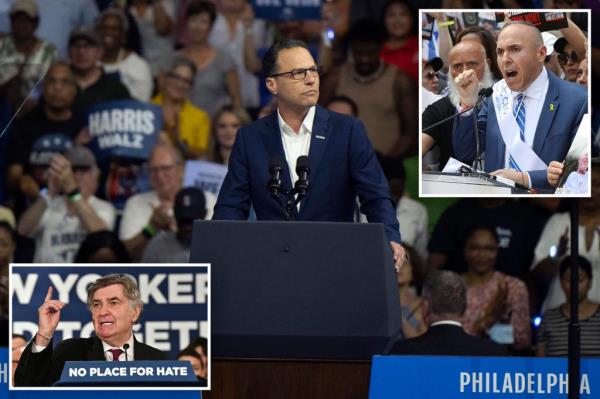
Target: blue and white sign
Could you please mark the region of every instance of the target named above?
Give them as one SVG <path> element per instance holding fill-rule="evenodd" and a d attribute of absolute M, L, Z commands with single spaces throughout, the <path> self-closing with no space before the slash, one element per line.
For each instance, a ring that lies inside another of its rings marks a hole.
<path fill-rule="evenodd" d="M 66 391 L 58 389 L 45 390 L 42 394 L 38 391 L 9 391 L 8 384 L 10 377 L 10 367 L 8 361 L 8 348 L 0 348 L 0 398 L 17 399 L 36 399 L 42 397 L 45 399 L 106 399 L 108 395 L 106 391 L 93 390 L 85 391 L 80 390 L 76 391 Z M 111 399 L 129 399 L 137 397 L 142 397 L 145 399 L 198 399 L 199 395 L 198 391 L 189 391 L 175 390 L 167 391 L 163 390 L 147 391 L 142 392 L 129 390 L 123 391 L 113 391 L 109 393 Z"/>
<path fill-rule="evenodd" d="M 69 361 L 65 363 L 60 379 L 55 385 L 60 386 L 78 386 L 83 385 L 92 386 L 121 385 L 132 386 L 136 385 L 145 386 L 172 384 L 173 385 L 198 385 L 198 381 L 189 361 L 170 361 L 141 361 L 119 362 L 93 361 Z"/>
<path fill-rule="evenodd" d="M 187 161 L 185 165 L 184 178 L 184 187 L 196 187 L 214 194 L 218 195 L 220 189 L 228 170 L 227 166 L 211 162 L 203 161 Z"/>
<path fill-rule="evenodd" d="M 321 6 L 322 0 L 253 0 L 251 1 L 256 17 L 261 19 L 274 20 L 319 20 L 321 17 Z"/>
<path fill-rule="evenodd" d="M 112 156 L 146 160 L 157 141 L 162 125 L 162 113 L 159 106 L 138 101 L 130 100 L 120 100 L 100 103 L 91 107 L 88 113 L 88 127 L 91 138 L 90 146 L 100 160 Z"/>
<path fill-rule="evenodd" d="M 38 308 L 44 301 L 49 286 L 53 287 L 53 297 L 67 304 L 61 312 L 60 322 L 54 336 L 54 343 L 73 337 L 90 337 L 94 331 L 91 314 L 87 306 L 87 287 L 99 277 L 112 273 L 125 273 L 130 275 L 137 281 L 144 306 L 139 323 L 134 326 L 134 333 L 138 340 L 165 352 L 173 360 L 178 352 L 198 336 L 209 337 L 209 269 L 207 265 L 184 264 L 165 264 L 82 265 L 32 264 L 12 264 L 11 285 L 11 297 L 12 333 L 22 334 L 30 340 L 37 331 L 38 317 Z"/>
<path fill-rule="evenodd" d="M 538 398 L 565 398 L 568 393 L 568 364 L 566 358 L 475 357 L 444 356 L 374 356 L 372 366 L 369 399 L 412 398 L 498 398 L 516 397 Z M 600 359 L 582 359 L 581 363 L 580 398 L 600 398 Z"/>

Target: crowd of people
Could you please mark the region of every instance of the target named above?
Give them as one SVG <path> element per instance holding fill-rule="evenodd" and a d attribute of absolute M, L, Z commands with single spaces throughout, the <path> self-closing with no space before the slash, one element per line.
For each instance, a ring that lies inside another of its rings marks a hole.
<path fill-rule="evenodd" d="M 548 355 L 564 354 L 563 345 L 555 340 L 564 333 L 569 314 L 564 305 L 569 264 L 562 261 L 569 252 L 566 238 L 569 232 L 568 201 L 557 199 L 467 199 L 455 201 L 419 200 L 417 186 L 419 136 L 424 154 L 437 145 L 438 156 L 425 158 L 429 166 L 442 168 L 450 157 L 459 157 L 446 133 L 450 125 L 418 135 L 418 76 L 421 63 L 423 102 L 423 127 L 455 113 L 462 98 L 453 81 L 465 71 L 473 71 L 477 81 L 493 84 L 504 76 L 497 60 L 497 28 L 461 27 L 455 37 L 441 27 L 437 56 L 419 60 L 418 15 L 414 4 L 407 0 L 360 2 L 341 0 L 324 2 L 321 21 L 258 20 L 246 0 L 181 0 L 77 1 L 75 6 L 67 2 L 14 0 L 0 18 L 0 115 L 2 130 L 0 149 L 0 313 L 5 320 L 8 310 L 8 262 L 188 262 L 193 219 L 211 219 L 217 198 L 214 192 L 184 185 L 185 164 L 198 159 L 227 167 L 238 129 L 277 110 L 278 103 L 265 87 L 260 60 L 266 49 L 280 38 L 303 40 L 320 68 L 298 72 L 299 78 L 320 77 L 320 106 L 362 120 L 389 184 L 409 262 L 397 275 L 405 337 L 417 337 L 429 329 L 433 287 L 422 298 L 419 294 L 428 272 L 445 269 L 457 273 L 465 285 L 466 306 L 452 310 L 466 333 L 498 341 L 516 353 Z M 85 117 L 87 109 L 103 102 L 125 99 L 151 103 L 161 107 L 163 128 L 147 160 L 120 158 L 100 159 L 90 147 L 92 141 Z M 600 221 L 595 211 L 600 200 L 600 175 L 592 175 L 592 198 L 581 200 L 580 217 L 580 281 L 583 339 L 598 328 L 600 280 Z M 573 18 L 558 38 L 544 31 L 545 70 L 557 78 L 588 86 L 587 26 L 577 27 L 582 18 Z M 198 373 L 205 373 L 205 359 L 188 347 L 179 356 L 194 362 L 199 359 Z M 432 282 L 456 284 L 454 275 L 440 275 L 426 281 Z M 583 345 L 583 355 L 598 355 L 600 344 Z M 442 27 L 450 26 L 446 14 L 432 15 Z M 532 330 L 532 317 L 544 314 L 541 328 Z"/>

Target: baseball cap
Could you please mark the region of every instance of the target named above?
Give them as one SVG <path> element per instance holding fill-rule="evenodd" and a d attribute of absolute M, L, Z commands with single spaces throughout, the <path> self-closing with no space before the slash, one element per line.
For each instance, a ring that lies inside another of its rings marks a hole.
<path fill-rule="evenodd" d="M 38 18 L 38 8 L 37 4 L 35 0 L 16 0 L 13 4 L 10 9 L 10 16 L 14 15 L 20 12 L 25 14 L 31 18 L 34 19 Z"/>
<path fill-rule="evenodd" d="M 203 190 L 196 187 L 187 187 L 179 191 L 175 199 L 174 210 L 175 218 L 178 220 L 192 221 L 198 219 L 204 219 L 207 213 L 206 204 L 206 199 Z"/>
<path fill-rule="evenodd" d="M 91 150 L 86 147 L 82 146 L 74 146 L 65 152 L 65 157 L 71 162 L 72 167 L 87 168 L 91 168 L 96 166 L 96 160 Z"/>
<path fill-rule="evenodd" d="M 438 57 L 435 57 L 428 61 L 427 61 L 425 65 L 429 65 L 433 68 L 434 72 L 436 72 L 443 68 L 443 63 L 442 59 Z"/>
<path fill-rule="evenodd" d="M 71 46 L 73 42 L 79 39 L 84 39 L 88 41 L 92 44 L 96 46 L 101 46 L 101 40 L 99 35 L 96 30 L 92 27 L 82 27 L 72 30 L 69 36 L 68 45 Z"/>
<path fill-rule="evenodd" d="M 34 143 L 31 149 L 29 157 L 29 163 L 34 166 L 45 166 L 50 164 L 53 157 L 57 154 L 62 154 L 66 152 L 66 150 L 72 147 L 72 142 L 69 137 L 61 133 L 48 133 L 39 137 Z"/>

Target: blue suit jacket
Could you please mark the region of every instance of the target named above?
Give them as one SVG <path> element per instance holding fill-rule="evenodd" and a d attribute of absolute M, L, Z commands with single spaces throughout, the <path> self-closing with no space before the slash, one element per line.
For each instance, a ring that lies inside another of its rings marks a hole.
<path fill-rule="evenodd" d="M 327 110 L 317 105 L 309 149 L 310 187 L 298 211 L 294 209 L 296 221 L 321 221 L 352 222 L 356 193 L 361 203 L 361 211 L 366 214 L 369 222 L 383 223 L 390 241 L 400 242 L 399 226 L 390 196 L 388 183 L 376 157 L 363 125 L 359 120 Z M 277 115 L 277 111 L 239 130 L 231 153 L 228 172 L 222 185 L 214 211 L 213 220 L 246 220 L 252 205 L 259 220 L 285 220 L 286 216 L 280 205 L 271 196 L 266 184 L 270 178 L 269 163 L 273 156 L 285 157 Z M 288 165 L 284 162 L 282 175 L 283 189 L 290 190 L 292 186 Z"/>
<path fill-rule="evenodd" d="M 532 149 L 547 165 L 552 161 L 558 161 L 562 162 L 565 158 L 582 119 L 588 108 L 587 93 L 581 86 L 560 79 L 551 72 L 548 72 L 549 85 L 547 93 L 535 133 Z M 485 166 L 485 172 L 491 172 L 505 167 L 505 145 L 501 135 L 496 117 L 492 97 L 486 100 L 478 114 L 478 126 L 482 147 L 486 151 Z M 473 116 L 459 118 L 454 125 L 453 138 L 454 151 L 459 159 L 474 159 L 476 150 L 474 135 Z M 542 188 L 550 187 L 546 176 L 546 169 L 540 170 L 528 171 L 532 181 L 532 187 Z"/>

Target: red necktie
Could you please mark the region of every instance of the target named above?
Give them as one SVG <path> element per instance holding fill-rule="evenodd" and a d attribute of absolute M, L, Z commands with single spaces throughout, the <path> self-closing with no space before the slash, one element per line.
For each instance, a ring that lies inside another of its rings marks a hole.
<path fill-rule="evenodd" d="M 123 350 L 118 348 L 114 348 L 114 349 L 107 350 L 112 353 L 113 357 L 113 361 L 119 361 L 119 356 L 124 352 Z"/>

